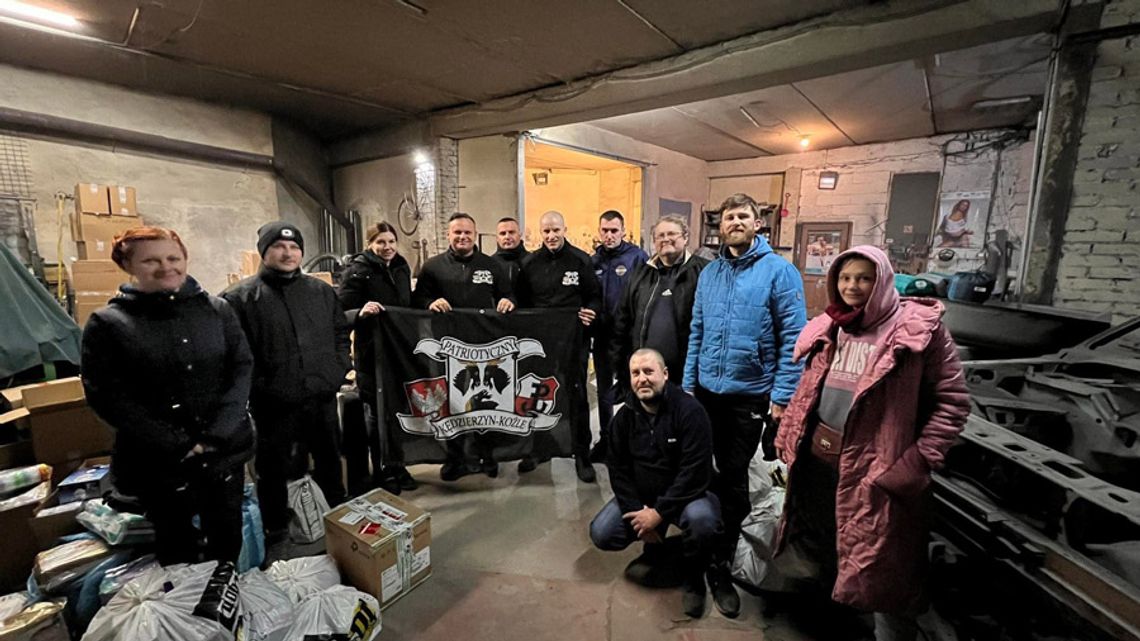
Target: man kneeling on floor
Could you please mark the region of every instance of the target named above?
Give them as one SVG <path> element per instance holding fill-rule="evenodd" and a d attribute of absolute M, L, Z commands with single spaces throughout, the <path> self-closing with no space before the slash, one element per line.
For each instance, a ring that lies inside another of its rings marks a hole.
<path fill-rule="evenodd" d="M 706 593 L 704 575 L 713 543 L 722 530 L 719 500 L 707 490 L 712 474 L 711 428 L 708 416 L 700 403 L 668 380 L 668 372 L 661 354 L 651 349 L 640 349 L 632 355 L 629 362 L 631 395 L 610 424 L 607 467 L 615 498 L 605 505 L 590 525 L 590 535 L 595 547 L 609 551 L 623 550 L 638 539 L 645 543 L 645 558 L 658 557 L 668 525 L 676 525 L 683 531 L 683 610 L 689 617 L 703 616 Z"/>

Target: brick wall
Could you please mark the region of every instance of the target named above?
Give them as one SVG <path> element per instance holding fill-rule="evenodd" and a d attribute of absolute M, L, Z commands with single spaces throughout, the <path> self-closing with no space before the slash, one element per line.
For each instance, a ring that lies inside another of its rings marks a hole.
<path fill-rule="evenodd" d="M 1098 47 L 1073 182 L 1073 194 L 1065 231 L 1054 301 L 1057 306 L 1112 314 L 1116 322 L 1140 314 L 1140 233 L 1140 56 L 1140 35 L 1103 41 Z M 1140 0 L 1110 2 L 1103 15 L 1102 28 L 1140 22 Z"/>

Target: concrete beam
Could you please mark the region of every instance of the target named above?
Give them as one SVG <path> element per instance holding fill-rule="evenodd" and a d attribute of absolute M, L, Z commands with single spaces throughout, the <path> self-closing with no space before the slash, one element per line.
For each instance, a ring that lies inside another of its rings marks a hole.
<path fill-rule="evenodd" d="M 431 150 L 436 140 L 432 135 L 427 120 L 419 120 L 394 127 L 367 133 L 327 145 L 324 152 L 331 170 L 350 165 L 402 155 L 417 150 Z"/>
<path fill-rule="evenodd" d="M 896 0 L 856 8 L 707 47 L 669 58 L 479 105 L 438 112 L 430 117 L 432 135 L 465 138 L 585 121 L 729 95 L 879 65 L 902 61 L 1052 29 L 1058 19 L 1059 0 L 965 0 L 954 2 L 943 0 L 910 1 Z"/>

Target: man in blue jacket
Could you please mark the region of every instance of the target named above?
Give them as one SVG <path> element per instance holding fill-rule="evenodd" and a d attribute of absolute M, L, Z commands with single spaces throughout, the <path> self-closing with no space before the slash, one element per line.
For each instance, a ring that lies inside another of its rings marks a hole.
<path fill-rule="evenodd" d="M 748 467 L 768 423 L 778 421 L 798 383 L 802 368 L 792 362 L 795 340 L 807 321 L 802 280 L 796 268 L 775 253 L 758 231 L 761 224 L 758 204 L 746 194 L 733 194 L 721 206 L 720 232 L 722 243 L 718 258 L 701 271 L 695 297 L 682 387 L 695 395 L 708 411 L 713 429 L 713 447 L 717 470 L 712 487 L 721 502 L 725 533 L 707 575 L 715 605 L 727 617 L 738 615 L 740 600 L 731 583 L 730 568 L 743 519 L 749 514 Z"/>
<path fill-rule="evenodd" d="M 641 248 L 625 240 L 624 216 L 616 210 L 609 210 L 602 213 L 599 220 L 599 235 L 601 242 L 592 257 L 594 270 L 601 287 L 603 310 L 601 317 L 592 329 L 594 366 L 596 375 L 598 402 L 598 413 L 601 438 L 590 455 L 591 462 L 602 462 L 605 457 L 605 446 L 608 427 L 613 417 L 615 368 L 610 360 L 609 350 L 615 318 L 625 288 L 637 267 L 647 262 L 648 256 Z"/>

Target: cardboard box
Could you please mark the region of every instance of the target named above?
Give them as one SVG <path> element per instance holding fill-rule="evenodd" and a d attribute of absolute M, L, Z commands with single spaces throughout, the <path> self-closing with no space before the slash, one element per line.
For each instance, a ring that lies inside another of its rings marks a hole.
<path fill-rule="evenodd" d="M 23 407 L 3 415 L 9 420 L 20 420 L 26 417 L 31 435 L 33 452 L 37 462 L 52 465 L 103 454 L 111 449 L 113 442 L 112 432 L 94 413 L 86 404 L 83 387 L 78 376 L 26 387 L 23 391 Z"/>
<path fill-rule="evenodd" d="M 81 214 L 78 223 L 73 230 L 73 235 L 76 241 L 78 258 L 82 260 L 109 260 L 115 237 L 130 229 L 143 225 L 142 219 L 137 217 L 109 216 L 96 216 L 89 214 Z"/>
<path fill-rule="evenodd" d="M 38 505 L 34 503 L 11 509 L 0 511 L 0 530 L 3 534 L 3 548 L 0 552 L 0 589 L 3 593 L 24 590 L 38 551 L 34 534 L 31 529 L 30 522 Z"/>
<path fill-rule="evenodd" d="M 85 327 L 86 323 L 95 311 L 107 305 L 107 298 L 100 301 L 83 301 L 77 300 L 75 306 L 75 320 L 77 325 L 81 328 Z"/>
<path fill-rule="evenodd" d="M 96 463 L 88 460 L 77 470 L 71 473 L 58 484 L 57 491 L 58 504 L 78 502 L 102 497 L 104 493 L 111 490 L 110 463 L 106 462 Z"/>
<path fill-rule="evenodd" d="M 333 286 L 333 280 L 331 272 L 312 272 L 307 275 L 322 281 L 331 286 Z"/>
<path fill-rule="evenodd" d="M 76 519 L 77 514 L 82 510 L 83 502 L 75 502 L 61 505 L 59 501 L 59 491 L 52 493 L 41 505 L 37 506 L 29 523 L 38 551 L 47 550 L 57 545 L 61 537 L 85 531 L 83 527 Z"/>
<path fill-rule="evenodd" d="M 129 282 L 130 277 L 117 266 L 112 260 L 77 260 L 72 265 L 72 280 L 73 288 L 77 296 L 96 294 L 101 296 L 108 292 L 112 293 L 105 298 L 111 298 L 118 291 L 119 285 Z"/>
<path fill-rule="evenodd" d="M 242 252 L 239 274 L 244 278 L 245 277 L 256 275 L 260 269 L 261 263 L 260 255 L 255 251 L 247 250 Z"/>
<path fill-rule="evenodd" d="M 325 516 L 326 546 L 329 555 L 335 560 L 343 578 L 351 585 L 374 596 L 384 609 L 431 576 L 430 553 L 431 535 L 429 513 L 383 490 L 378 489 L 335 508 Z"/>
<path fill-rule="evenodd" d="M 0 445 L 0 470 L 4 470 L 12 468 L 35 464 L 35 460 L 31 441 L 22 439 L 4 445 Z M 0 422 L 4 421 L 1 415 L 0 417 Z"/>
<path fill-rule="evenodd" d="M 119 216 L 134 217 L 138 216 L 137 207 L 137 196 L 135 187 L 111 185 L 109 189 L 110 210 L 111 215 Z"/>
<path fill-rule="evenodd" d="M 106 186 L 88 183 L 80 183 L 75 186 L 75 196 L 76 214 L 86 213 L 106 216 L 111 214 L 109 191 Z"/>

